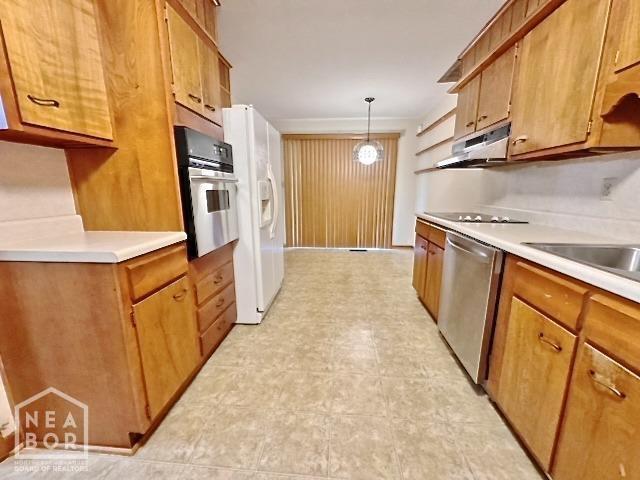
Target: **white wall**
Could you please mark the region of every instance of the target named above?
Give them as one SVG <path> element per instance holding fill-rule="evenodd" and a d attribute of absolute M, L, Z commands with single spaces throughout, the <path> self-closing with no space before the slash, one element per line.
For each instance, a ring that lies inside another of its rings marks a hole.
<path fill-rule="evenodd" d="M 11 235 L 9 226 L 13 227 L 21 221 L 75 215 L 75 206 L 64 151 L 56 149 L 5 142 L 0 142 L 0 237 L 6 238 Z M 12 414 L 2 380 L 0 382 L 0 426 L 9 421 L 9 426 L 0 432 L 4 437 L 14 431 Z"/>
<path fill-rule="evenodd" d="M 416 145 L 416 119 L 388 119 L 380 118 L 371 120 L 371 131 L 376 132 L 397 132 L 401 134 L 398 144 L 398 152 L 392 241 L 394 246 L 405 246 L 414 245 L 413 233 L 415 218 L 414 202 L 415 196 L 415 177 L 414 173 Z M 282 133 L 349 133 L 366 131 L 367 122 L 366 118 L 356 119 L 312 119 L 270 120 L 273 125 Z"/>

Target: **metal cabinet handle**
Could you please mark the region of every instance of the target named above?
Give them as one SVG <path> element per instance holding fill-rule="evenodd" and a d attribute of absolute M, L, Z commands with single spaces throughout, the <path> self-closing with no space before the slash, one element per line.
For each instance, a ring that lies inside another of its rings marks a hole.
<path fill-rule="evenodd" d="M 193 100 L 198 103 L 202 103 L 202 99 L 199 97 L 190 93 L 187 95 Z"/>
<path fill-rule="evenodd" d="M 517 137 L 512 141 L 512 145 L 514 146 L 520 143 L 523 143 L 527 141 L 528 140 L 528 136 L 526 135 L 522 135 Z"/>
<path fill-rule="evenodd" d="M 539 341 L 549 346 L 553 349 L 558 353 L 562 351 L 562 347 L 559 345 L 550 340 L 545 337 L 543 332 L 540 332 L 538 336 Z"/>
<path fill-rule="evenodd" d="M 427 250 L 426 246 L 424 245 L 420 245 L 420 248 L 423 250 Z"/>
<path fill-rule="evenodd" d="M 225 298 L 223 297 L 216 302 L 215 306 L 217 307 L 221 307 L 225 302 Z"/>
<path fill-rule="evenodd" d="M 473 126 L 475 122 L 473 121 L 472 121 L 468 123 L 464 126 L 468 128 L 469 127 Z"/>
<path fill-rule="evenodd" d="M 222 282 L 224 277 L 220 274 L 218 274 L 214 279 L 214 284 L 216 284 L 216 285 Z"/>
<path fill-rule="evenodd" d="M 42 106 L 58 108 L 60 107 L 60 102 L 54 99 L 44 99 L 36 97 L 32 95 L 28 94 L 27 97 L 30 101 L 37 105 Z"/>
<path fill-rule="evenodd" d="M 592 381 L 597 384 L 605 388 L 614 395 L 623 401 L 627 397 L 625 393 L 619 390 L 617 387 L 602 379 L 602 375 L 599 374 L 593 370 L 589 370 L 589 375 Z"/>
<path fill-rule="evenodd" d="M 478 118 L 478 122 L 480 122 L 485 120 L 489 117 L 486 115 L 482 115 Z"/>
<path fill-rule="evenodd" d="M 216 107 L 212 105 L 208 104 L 204 104 L 204 107 L 209 110 L 213 112 L 217 111 L 216 110 Z"/>
<path fill-rule="evenodd" d="M 185 299 L 188 291 L 187 289 L 183 289 L 183 290 L 173 295 L 173 298 L 177 301 L 181 301 Z"/>

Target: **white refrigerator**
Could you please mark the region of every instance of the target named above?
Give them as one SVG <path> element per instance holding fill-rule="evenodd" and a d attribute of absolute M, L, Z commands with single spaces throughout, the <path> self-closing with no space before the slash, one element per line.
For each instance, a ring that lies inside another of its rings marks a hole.
<path fill-rule="evenodd" d="M 234 264 L 236 283 L 237 323 L 248 324 L 257 324 L 261 322 L 280 289 L 284 278 L 284 180 L 280 133 L 263 118 L 251 105 L 235 105 L 223 110 L 224 140 L 233 147 L 234 172 L 238 179 L 238 194 L 239 240 L 234 253 Z"/>

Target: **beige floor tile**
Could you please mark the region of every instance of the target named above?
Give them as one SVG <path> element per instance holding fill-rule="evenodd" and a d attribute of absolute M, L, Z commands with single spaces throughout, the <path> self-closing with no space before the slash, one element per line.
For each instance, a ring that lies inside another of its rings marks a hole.
<path fill-rule="evenodd" d="M 329 477 L 366 480 L 387 479 L 401 479 L 390 427 L 386 419 L 377 417 L 343 416 L 332 417 L 331 426 Z"/>
<path fill-rule="evenodd" d="M 201 371 L 182 396 L 180 402 L 198 404 L 204 404 L 212 406 L 219 404 L 224 395 L 228 392 L 237 388 L 237 384 L 244 374 L 245 367 L 233 367 L 213 365 L 207 364 Z"/>
<path fill-rule="evenodd" d="M 411 419 L 422 422 L 426 421 L 433 422 L 446 420 L 445 413 L 445 407 L 430 387 L 426 379 L 398 378 L 393 378 L 383 377 L 381 381 L 384 393 L 386 398 L 388 411 L 390 416 L 394 417 Z"/>
<path fill-rule="evenodd" d="M 387 416 L 386 404 L 380 380 L 378 376 L 358 375 L 350 374 L 352 375 L 336 375 L 333 379 L 333 398 L 331 410 L 333 414 L 355 414 L 360 415 L 383 416 Z"/>
<path fill-rule="evenodd" d="M 329 431 L 328 417 L 319 415 L 297 414 L 278 414 L 273 418 L 258 465 L 259 470 L 272 472 L 322 476 L 326 475 L 328 466 Z"/>
<path fill-rule="evenodd" d="M 251 407 L 257 410 L 264 409 L 276 408 L 284 385 L 284 378 L 282 370 L 248 366 L 238 378 L 236 382 L 227 389 L 219 398 L 219 405 L 226 405 L 240 407 Z"/>
<path fill-rule="evenodd" d="M 302 344 L 297 346 L 293 354 L 288 358 L 287 363 L 289 369 L 322 372 L 329 372 L 331 368 L 332 353 L 330 345 L 324 344 Z"/>
<path fill-rule="evenodd" d="M 189 462 L 198 465 L 251 469 L 256 466 L 260 452 L 263 446 L 266 433 L 269 424 L 270 412 L 260 409 L 249 409 L 229 407 L 221 407 L 210 412 L 210 419 L 197 443 Z"/>
<path fill-rule="evenodd" d="M 177 480 L 181 478 L 180 474 L 183 467 L 179 465 L 130 459 L 114 456 L 98 456 L 91 458 L 89 464 L 88 471 L 75 474 L 71 478 L 75 480 L 146 480 L 150 479 L 159 480 Z"/>
<path fill-rule="evenodd" d="M 464 455 L 469 465 L 476 480 L 540 480 L 544 478 L 539 472 L 517 442 L 507 427 L 503 425 L 490 427 L 482 424 L 459 423 L 449 425 L 450 430 L 455 439 L 460 451 Z"/>
<path fill-rule="evenodd" d="M 183 480 L 254 480 L 255 476 L 255 472 L 223 469 L 208 467 L 187 465 L 180 472 L 180 479 Z"/>
<path fill-rule="evenodd" d="M 454 437 L 443 423 L 426 421 L 421 419 L 393 419 L 392 423 L 397 452 L 404 480 L 474 480 L 466 460 L 457 448 Z"/>
<path fill-rule="evenodd" d="M 378 368 L 375 349 L 371 346 L 359 345 L 361 346 L 347 345 L 334 345 L 331 357 L 331 371 L 338 373 L 349 373 L 372 374 L 378 374 Z"/>
<path fill-rule="evenodd" d="M 277 403 L 279 409 L 296 412 L 307 413 L 325 414 L 330 412 L 332 399 L 332 378 L 330 374 L 326 373 L 303 371 L 294 370 L 296 371 L 289 371 L 284 374 L 284 385 L 280 396 Z"/>

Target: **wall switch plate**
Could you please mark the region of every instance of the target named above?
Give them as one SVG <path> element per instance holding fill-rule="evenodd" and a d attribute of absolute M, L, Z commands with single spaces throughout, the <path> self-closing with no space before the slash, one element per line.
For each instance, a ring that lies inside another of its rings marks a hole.
<path fill-rule="evenodd" d="M 613 200 L 612 196 L 613 190 L 615 186 L 618 182 L 618 177 L 608 177 L 603 179 L 601 187 L 601 193 L 600 197 L 602 201 L 611 201 Z"/>

